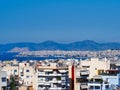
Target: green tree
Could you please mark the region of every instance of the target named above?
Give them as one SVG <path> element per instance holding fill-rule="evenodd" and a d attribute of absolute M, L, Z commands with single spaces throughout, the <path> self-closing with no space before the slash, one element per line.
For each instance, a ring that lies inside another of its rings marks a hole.
<path fill-rule="evenodd" d="M 12 75 L 11 77 L 11 81 L 10 86 L 10 90 L 15 90 L 15 79 Z"/>

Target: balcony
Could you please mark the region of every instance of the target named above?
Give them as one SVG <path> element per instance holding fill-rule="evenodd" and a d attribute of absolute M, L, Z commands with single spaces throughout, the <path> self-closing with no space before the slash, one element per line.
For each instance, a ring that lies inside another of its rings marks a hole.
<path fill-rule="evenodd" d="M 49 90 L 66 90 L 66 88 L 58 87 L 53 87 L 49 88 Z"/>
<path fill-rule="evenodd" d="M 89 81 L 87 79 L 83 78 L 76 78 L 76 83 L 87 83 Z"/>
<path fill-rule="evenodd" d="M 88 83 L 88 90 L 101 90 L 101 84 L 97 83 Z"/>
<path fill-rule="evenodd" d="M 62 74 L 52 73 L 54 74 L 49 74 L 49 76 L 62 76 Z"/>
<path fill-rule="evenodd" d="M 38 87 L 38 90 L 45 90 L 45 87 Z"/>
<path fill-rule="evenodd" d="M 53 81 L 49 81 L 49 83 L 62 83 L 62 81 L 60 80 L 51 80 Z"/>
<path fill-rule="evenodd" d="M 41 83 L 45 83 L 47 81 L 44 80 L 40 80 L 40 79 L 36 82 Z"/>
<path fill-rule="evenodd" d="M 80 85 L 81 89 L 87 89 L 88 87 L 87 83 L 83 83 Z"/>
<path fill-rule="evenodd" d="M 89 75 L 89 71 L 87 70 L 84 70 L 80 71 L 80 73 L 81 77 L 83 75 Z"/>
<path fill-rule="evenodd" d="M 38 72 L 38 76 L 45 76 L 45 73 L 42 73 Z"/>

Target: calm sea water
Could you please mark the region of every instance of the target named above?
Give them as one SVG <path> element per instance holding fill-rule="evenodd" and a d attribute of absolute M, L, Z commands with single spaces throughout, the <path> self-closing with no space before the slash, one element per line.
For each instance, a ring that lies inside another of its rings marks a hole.
<path fill-rule="evenodd" d="M 20 61 L 31 60 L 39 60 L 52 59 L 67 59 L 69 58 L 61 57 L 56 57 L 52 56 L 46 57 L 37 57 L 33 56 L 25 57 L 17 57 L 15 56 L 19 53 L 0 53 L 0 60 L 4 61 L 7 60 L 11 60 L 16 59 Z M 75 58 L 80 60 L 82 58 Z M 84 59 L 83 57 L 82 59 Z"/>

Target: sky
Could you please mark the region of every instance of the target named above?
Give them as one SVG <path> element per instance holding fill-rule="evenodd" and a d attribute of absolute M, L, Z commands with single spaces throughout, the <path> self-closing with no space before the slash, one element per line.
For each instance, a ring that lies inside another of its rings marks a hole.
<path fill-rule="evenodd" d="M 93 40 L 99 42 L 120 42 L 120 0 L 0 0 L 0 43 L 4 43 L 23 42 L 42 42 L 48 40 L 50 40 L 58 42 L 67 43 L 76 41 L 89 40 Z"/>

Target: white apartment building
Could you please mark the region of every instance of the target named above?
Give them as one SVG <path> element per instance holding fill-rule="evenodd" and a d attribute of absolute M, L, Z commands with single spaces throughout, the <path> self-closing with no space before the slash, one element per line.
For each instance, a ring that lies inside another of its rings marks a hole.
<path fill-rule="evenodd" d="M 81 60 L 80 63 L 80 67 L 86 69 L 87 71 L 88 69 L 90 73 L 89 74 L 89 78 L 91 78 L 96 75 L 98 75 L 98 70 L 106 70 L 110 69 L 110 61 L 105 58 L 105 59 L 92 58 L 88 60 Z"/>
<path fill-rule="evenodd" d="M 59 67 L 52 65 L 54 66 L 37 66 L 36 69 L 36 80 L 35 78 L 36 83 L 35 81 L 36 84 L 34 84 L 36 88 L 35 90 L 69 90 L 68 74 L 68 68 L 66 67 Z"/>
<path fill-rule="evenodd" d="M 115 75 L 114 76 L 112 75 L 103 75 L 101 76 L 103 80 L 108 80 L 108 81 L 110 85 L 114 85 L 115 86 L 120 85 L 120 74 Z"/>
<path fill-rule="evenodd" d="M 89 82 L 88 85 L 88 89 L 86 90 L 114 90 L 112 89 L 111 88 L 109 83 L 106 78 L 104 81 L 103 78 L 100 76 L 98 75 L 96 76 L 95 76 L 91 79 L 93 80 Z"/>
<path fill-rule="evenodd" d="M 90 81 L 88 84 L 88 90 L 120 90 L 117 88 L 120 88 L 120 77 L 119 70 L 115 70 L 111 69 L 113 70 L 104 70 L 106 71 L 101 70 L 99 71 L 99 75 L 94 76 L 92 79 L 93 79 L 91 83 Z M 102 83 L 101 81 L 102 79 Z"/>
<path fill-rule="evenodd" d="M 0 69 L 0 90 L 7 90 L 7 73 L 5 71 L 1 71 Z"/>
<path fill-rule="evenodd" d="M 14 77 L 18 77 L 18 82 L 22 85 L 29 86 L 33 86 L 34 78 L 35 71 L 33 66 L 30 66 L 29 63 L 20 63 L 17 65 L 11 65 L 7 64 L 7 65 L 3 67 L 3 71 L 6 71 L 7 73 L 7 78 L 9 79 L 11 75 L 16 76 Z"/>
<path fill-rule="evenodd" d="M 107 80 L 109 82 L 110 86 L 116 88 L 118 85 L 120 88 L 120 75 L 119 70 L 106 70 L 105 72 L 100 74 L 101 78 L 102 76 L 103 81 Z"/>
<path fill-rule="evenodd" d="M 88 70 L 84 70 L 81 68 L 75 67 L 74 70 L 74 90 L 87 90 L 88 86 L 87 87 L 88 80 L 89 79 L 87 79 L 89 75 L 89 71 Z"/>
<path fill-rule="evenodd" d="M 19 82 L 24 85 L 27 86 L 33 86 L 34 78 L 35 71 L 33 66 L 30 66 L 29 63 L 20 63 L 19 66 L 19 75 L 20 79 Z"/>

